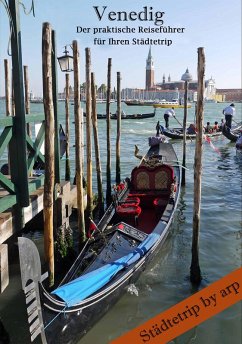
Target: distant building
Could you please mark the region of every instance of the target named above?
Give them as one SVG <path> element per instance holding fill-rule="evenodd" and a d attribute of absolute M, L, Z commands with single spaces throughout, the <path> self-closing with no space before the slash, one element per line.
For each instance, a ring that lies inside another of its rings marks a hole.
<path fill-rule="evenodd" d="M 226 101 L 230 102 L 235 101 L 241 102 L 242 100 L 242 89 L 217 89 L 217 94 L 221 95 L 223 99 L 223 101 Z"/>
<path fill-rule="evenodd" d="M 58 99 L 63 100 L 66 98 L 66 88 L 65 86 L 63 92 L 58 93 Z M 74 90 L 72 86 L 70 84 L 69 89 L 69 99 L 72 100 L 74 99 Z"/>
<path fill-rule="evenodd" d="M 148 55 L 146 62 L 146 78 L 145 89 L 148 90 L 152 89 L 154 86 L 154 64 L 153 59 L 151 53 L 151 47 L 150 47 Z"/>
<path fill-rule="evenodd" d="M 141 89 L 138 91 L 134 89 L 129 91 L 129 94 L 142 95 L 142 99 L 164 99 L 168 101 L 175 99 L 183 98 L 184 96 L 185 82 L 181 80 L 176 81 L 172 81 L 170 73 L 166 82 L 165 74 L 163 74 L 162 82 L 154 83 L 154 61 L 151 54 L 151 48 L 150 46 L 148 56 L 146 62 L 146 92 L 144 93 Z M 205 81 L 205 90 L 204 95 L 205 101 L 216 101 L 216 85 L 215 80 L 211 77 L 210 79 Z M 196 101 L 197 94 L 198 80 L 193 80 L 189 82 L 188 97 L 189 101 Z M 140 96 L 138 97 L 132 97 L 132 99 L 140 99 Z"/>

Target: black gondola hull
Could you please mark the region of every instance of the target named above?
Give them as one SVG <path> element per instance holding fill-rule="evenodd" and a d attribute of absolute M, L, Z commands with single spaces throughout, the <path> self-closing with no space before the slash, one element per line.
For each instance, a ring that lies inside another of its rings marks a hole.
<path fill-rule="evenodd" d="M 43 343 L 71 344 L 77 343 L 80 339 L 121 297 L 131 283 L 135 283 L 141 273 L 159 251 L 169 233 L 171 224 L 173 220 L 180 194 L 180 185 L 181 167 L 176 163 L 177 159 L 173 146 L 166 142 L 151 148 L 139 166 L 133 169 L 131 182 L 126 181 L 126 186 L 118 193 L 119 203 L 127 197 L 127 193 L 139 192 L 138 183 L 138 176 L 144 177 L 145 173 L 150 173 L 150 182 L 161 186 L 165 189 L 154 189 L 154 195 L 150 195 L 150 189 L 144 194 L 142 190 L 139 195 L 145 216 L 145 210 L 149 217 L 153 211 L 153 226 L 150 225 L 150 216 L 145 226 L 147 233 L 142 225 L 142 221 L 135 227 L 127 222 L 117 220 L 117 206 L 115 202 L 109 207 L 104 216 L 98 224 L 99 234 L 94 242 L 90 241 L 89 246 L 85 246 L 83 250 L 61 283 L 61 287 L 78 279 L 78 294 L 80 290 L 80 283 L 78 277 L 82 278 L 85 290 L 90 287 L 93 291 L 84 296 L 78 295 L 78 301 L 72 302 L 68 307 L 64 300 L 46 291 L 44 284 L 44 279 L 41 275 L 41 266 L 37 249 L 31 240 L 24 238 L 19 238 L 19 245 L 22 285 L 26 295 L 27 310 L 30 323 L 38 321 L 39 325 L 33 331 L 33 323 L 30 327 L 33 341 L 40 333 Z M 90 273 L 95 277 L 94 282 L 99 284 L 103 278 L 103 272 L 107 275 L 108 265 L 112 268 L 120 267 L 108 280 L 97 289 L 93 290 L 93 281 L 90 285 L 86 276 Z M 93 244 L 104 239 L 102 233 L 105 233 L 105 239 L 101 243 L 100 250 L 96 249 L 94 257 L 90 260 L 90 254 L 93 250 Z M 150 196 L 161 202 L 154 211 L 150 206 Z M 36 304 L 39 305 L 38 312 L 33 312 Z M 107 226 L 111 220 L 113 224 L 109 230 Z M 170 180 L 173 184 L 169 185 L 168 178 L 170 172 Z M 142 202 L 146 199 L 146 207 Z M 131 185 L 138 187 L 132 189 Z M 71 300 L 73 299 L 71 288 Z"/>

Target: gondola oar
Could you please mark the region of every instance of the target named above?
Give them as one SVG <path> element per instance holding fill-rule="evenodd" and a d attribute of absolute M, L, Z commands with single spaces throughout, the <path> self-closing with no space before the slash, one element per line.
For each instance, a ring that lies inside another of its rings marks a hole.
<path fill-rule="evenodd" d="M 236 122 L 232 117 L 232 121 L 238 126 L 241 124 L 237 122 Z"/>

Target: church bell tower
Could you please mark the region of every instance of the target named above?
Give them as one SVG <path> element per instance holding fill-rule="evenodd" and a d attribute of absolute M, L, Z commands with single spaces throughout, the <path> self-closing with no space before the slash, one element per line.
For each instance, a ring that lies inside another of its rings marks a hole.
<path fill-rule="evenodd" d="M 153 59 L 151 53 L 151 47 L 150 47 L 147 59 L 146 60 L 146 90 L 148 90 L 154 87 L 154 64 Z"/>

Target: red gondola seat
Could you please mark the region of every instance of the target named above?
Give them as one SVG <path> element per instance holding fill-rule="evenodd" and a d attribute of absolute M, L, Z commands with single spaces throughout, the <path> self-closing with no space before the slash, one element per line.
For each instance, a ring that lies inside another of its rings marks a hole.
<path fill-rule="evenodd" d="M 118 206 L 117 205 L 116 211 L 117 215 L 122 219 L 126 218 L 129 219 L 133 220 L 135 225 L 137 225 L 138 217 L 141 213 L 141 209 L 138 205 L 125 203 Z"/>

